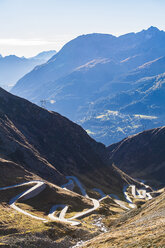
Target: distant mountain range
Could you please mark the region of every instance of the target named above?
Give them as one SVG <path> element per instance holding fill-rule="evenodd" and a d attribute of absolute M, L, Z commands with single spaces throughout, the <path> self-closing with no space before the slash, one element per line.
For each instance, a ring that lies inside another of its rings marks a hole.
<path fill-rule="evenodd" d="M 80 36 L 66 44 L 63 48 L 46 63 L 37 67 L 18 81 L 11 92 L 17 95 L 28 99 L 39 105 L 41 100 L 45 100 L 48 109 L 57 111 L 82 125 L 88 132 L 91 136 L 107 145 L 118 141 L 129 135 L 136 133 L 148 128 L 153 128 L 164 124 L 164 110 L 163 102 L 164 89 L 165 55 L 165 32 L 151 26 L 149 29 L 136 33 L 131 33 L 117 37 L 106 34 L 92 34 Z"/>
<path fill-rule="evenodd" d="M 5 56 L 5 57 L 0 56 L 0 86 L 6 89 L 10 89 L 17 81 L 27 73 L 33 69 L 34 69 L 35 66 L 42 64 L 46 62 L 54 55 L 55 55 L 56 51 L 52 50 L 48 51 L 46 51 L 42 52 L 35 56 L 30 58 L 20 57 L 18 57 L 14 55 Z"/>

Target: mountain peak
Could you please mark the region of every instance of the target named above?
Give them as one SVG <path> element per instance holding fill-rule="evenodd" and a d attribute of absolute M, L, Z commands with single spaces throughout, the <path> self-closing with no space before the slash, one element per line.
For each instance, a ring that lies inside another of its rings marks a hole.
<path fill-rule="evenodd" d="M 38 59 L 42 59 L 46 61 L 48 60 L 57 53 L 55 50 L 48 50 L 50 51 L 45 51 L 41 52 L 35 56 L 31 58 Z"/>
<path fill-rule="evenodd" d="M 156 27 L 152 26 L 148 28 L 147 31 L 154 32 L 159 32 L 160 30 Z"/>
<path fill-rule="evenodd" d="M 163 32 L 165 32 L 160 30 L 156 27 L 152 26 L 151 26 L 147 29 L 143 29 L 141 32 L 137 33 L 143 36 L 148 39 L 149 39 L 158 35 L 158 37 L 160 33 L 161 34 Z"/>

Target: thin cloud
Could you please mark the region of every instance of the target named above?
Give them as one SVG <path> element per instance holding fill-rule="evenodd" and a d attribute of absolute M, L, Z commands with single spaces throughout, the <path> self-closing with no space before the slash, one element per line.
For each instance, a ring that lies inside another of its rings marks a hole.
<path fill-rule="evenodd" d="M 38 40 L 34 40 L 18 39 L 0 39 L 0 45 L 16 46 L 33 46 L 48 45 L 55 44 L 55 42 L 53 41 Z"/>

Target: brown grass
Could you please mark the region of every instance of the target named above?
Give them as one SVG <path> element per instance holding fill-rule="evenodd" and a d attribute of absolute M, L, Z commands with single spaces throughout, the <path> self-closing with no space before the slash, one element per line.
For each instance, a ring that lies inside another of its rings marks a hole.
<path fill-rule="evenodd" d="M 110 218 L 109 221 L 112 221 L 112 226 L 108 234 L 101 235 L 89 242 L 82 247 L 99 248 L 104 248 L 119 247 L 124 248 L 129 247 L 127 248 L 139 247 L 145 248 L 149 247 L 158 248 L 165 248 L 165 237 L 164 233 L 165 227 L 165 194 L 162 195 L 154 199 L 147 203 L 139 209 L 133 210 L 127 213 L 114 221 L 113 222 Z"/>

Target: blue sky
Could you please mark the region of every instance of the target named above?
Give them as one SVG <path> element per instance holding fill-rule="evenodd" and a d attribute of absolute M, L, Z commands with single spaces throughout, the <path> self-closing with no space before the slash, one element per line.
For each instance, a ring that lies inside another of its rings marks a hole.
<path fill-rule="evenodd" d="M 152 25 L 157 27 L 162 30 L 165 30 L 165 0 L 0 0 L 0 54 L 4 55 L 11 54 L 16 54 L 20 56 L 31 56 L 43 50 L 55 49 L 58 50 L 69 40 L 79 35 L 96 32 L 99 33 L 108 33 L 116 35 L 119 35 L 130 32 L 137 32 L 143 29 L 146 29 Z"/>

